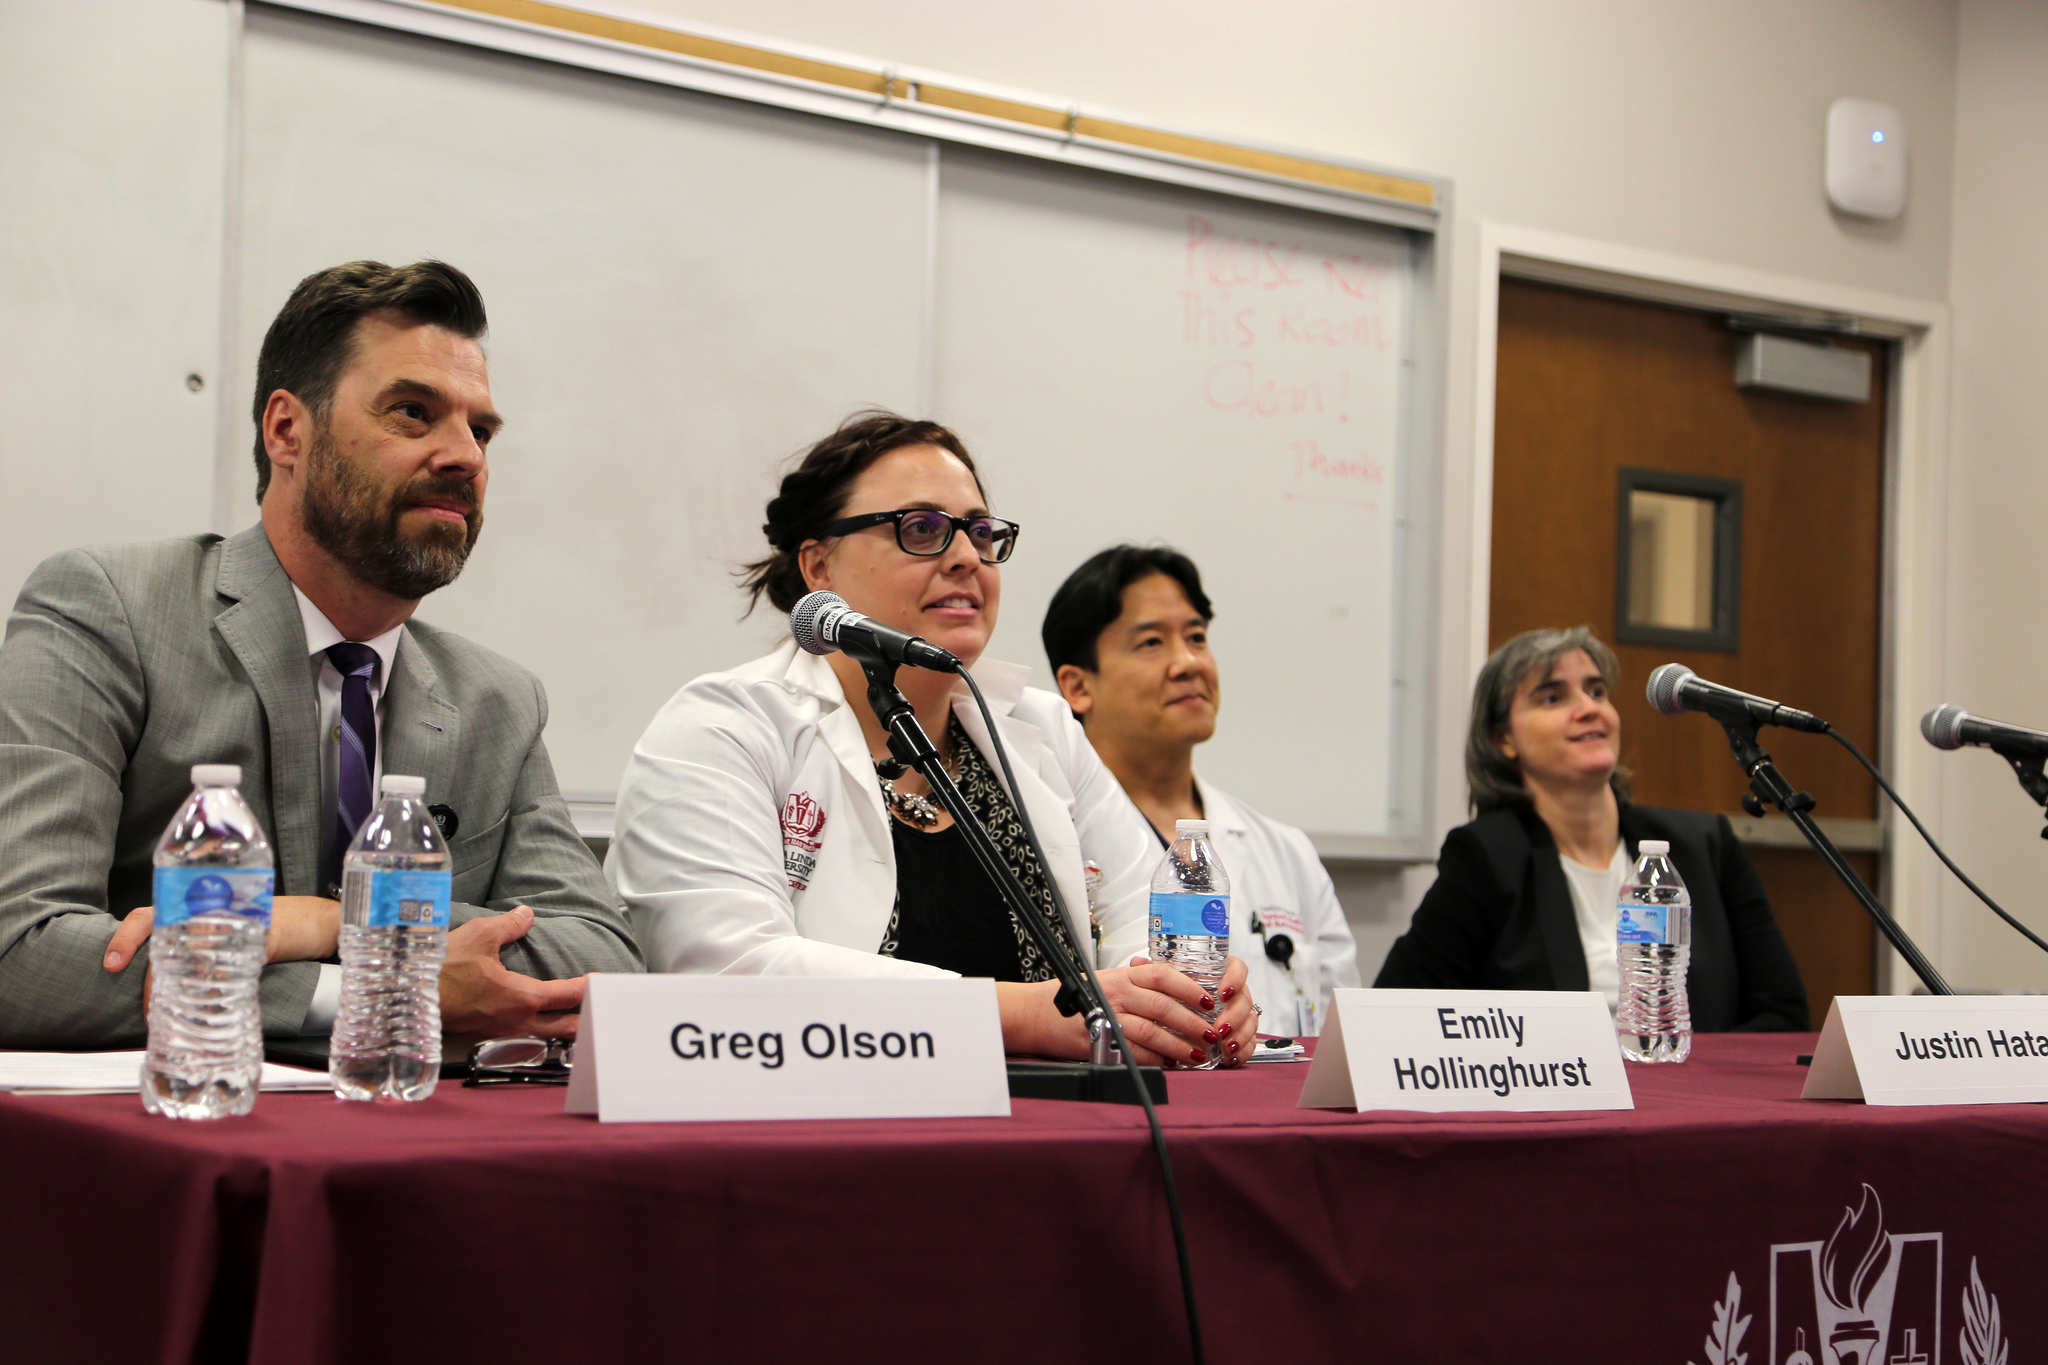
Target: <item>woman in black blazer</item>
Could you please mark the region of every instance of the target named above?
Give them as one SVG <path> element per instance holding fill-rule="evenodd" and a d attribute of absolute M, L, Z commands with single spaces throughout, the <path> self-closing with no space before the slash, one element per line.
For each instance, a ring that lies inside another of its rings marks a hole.
<path fill-rule="evenodd" d="M 1487 661 L 1476 684 L 1465 762 L 1478 817 L 1448 834 L 1439 856 L 1439 876 L 1373 982 L 1378 987 L 1584 990 L 1596 985 L 1614 997 L 1614 895 L 1644 838 L 1665 840 L 1691 894 L 1693 909 L 1688 995 L 1695 1032 L 1798 1030 L 1811 1028 L 1803 985 L 1754 869 L 1722 815 L 1632 806 L 1618 757 L 1619 717 L 1607 693 L 1618 667 L 1612 651 L 1584 628 L 1529 632 L 1508 642 Z"/>

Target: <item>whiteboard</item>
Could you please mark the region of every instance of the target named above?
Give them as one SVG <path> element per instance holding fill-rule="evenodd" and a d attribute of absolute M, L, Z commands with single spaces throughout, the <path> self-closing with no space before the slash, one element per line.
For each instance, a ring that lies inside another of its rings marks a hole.
<path fill-rule="evenodd" d="M 1402 435 L 1414 270 L 1406 232 L 1089 172 L 949 149 L 944 160 L 939 226 L 937 415 L 963 432 L 985 465 L 992 506 L 1024 526 L 1015 560 L 1005 567 L 1005 605 L 994 653 L 1035 664 L 1040 685 L 1053 685 L 1037 634 L 1047 601 L 1074 566 L 1116 541 L 1169 542 L 1195 559 L 1218 615 L 1212 633 L 1223 690 L 1217 737 L 1197 753 L 1201 772 L 1270 816 L 1324 835 L 1391 833 L 1400 812 L 1390 756 L 1399 712 L 1390 657 L 1401 619 L 1398 521 L 1405 505 Z"/>
<path fill-rule="evenodd" d="M 1044 602 L 1081 559 L 1115 540 L 1168 540 L 1197 558 L 1215 602 L 1225 696 L 1220 736 L 1198 755 L 1205 776 L 1313 835 L 1325 853 L 1411 853 L 1423 808 L 1419 743 L 1430 653 L 1415 520 L 1430 498 L 1419 392 L 1427 388 L 1428 237 L 1403 228 L 1030 159 L 286 11 L 251 9 L 243 53 L 238 392 L 248 391 L 260 334 L 297 278 L 341 259 L 443 257 L 474 275 L 490 305 L 493 397 L 510 422 L 494 447 L 485 533 L 465 575 L 421 611 L 536 670 L 553 703 L 548 739 L 564 790 L 593 804 L 609 800 L 634 740 L 664 699 L 691 676 L 760 655 L 784 635 L 773 613 L 744 620 L 733 569 L 760 554 L 763 507 L 785 460 L 863 405 L 928 412 L 956 426 L 983 466 L 993 508 L 1025 526 L 991 654 L 1046 669 L 1037 640 Z M 253 470 L 237 464 L 234 506 L 252 509 Z"/>
<path fill-rule="evenodd" d="M 494 398 L 508 425 L 493 444 L 484 533 L 461 579 L 423 603 L 420 615 L 509 655 L 541 676 L 552 707 L 547 739 L 564 790 L 610 801 L 633 743 L 663 701 L 693 675 L 764 654 L 787 630 L 771 610 L 743 623 L 731 567 L 763 553 L 759 529 L 780 461 L 863 404 L 915 407 L 920 373 L 927 153 L 922 145 L 829 122 L 301 16 L 252 11 L 246 53 L 247 145 L 242 393 L 253 387 L 256 343 L 293 284 L 313 269 L 362 256 L 397 263 L 435 255 L 475 278 L 491 314 L 487 349 Z M 253 464 L 238 506 L 253 509 Z"/>

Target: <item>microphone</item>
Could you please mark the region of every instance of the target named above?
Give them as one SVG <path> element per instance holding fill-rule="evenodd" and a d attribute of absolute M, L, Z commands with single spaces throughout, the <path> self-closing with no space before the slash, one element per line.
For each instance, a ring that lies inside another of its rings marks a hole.
<path fill-rule="evenodd" d="M 957 656 L 919 637 L 880 623 L 852 610 L 837 594 L 821 589 L 802 598 L 790 612 L 790 632 L 802 650 L 819 656 L 842 650 L 864 664 L 914 667 L 937 672 L 958 674 L 964 670 Z"/>
<path fill-rule="evenodd" d="M 1812 733 L 1828 733 L 1831 728 L 1826 721 L 1809 713 L 1698 678 L 1692 670 L 1673 661 L 1654 670 L 1648 679 L 1647 698 L 1654 709 L 1669 716 L 1688 711 L 1697 711 L 1723 721 L 1744 721 L 1756 725 L 1774 725 Z"/>
<path fill-rule="evenodd" d="M 1972 716 L 1963 708 L 1945 703 L 1926 712 L 1921 721 L 1921 730 L 1927 741 L 1937 749 L 1954 750 L 1966 744 L 1987 747 L 2008 758 L 2048 758 L 2048 733 Z"/>

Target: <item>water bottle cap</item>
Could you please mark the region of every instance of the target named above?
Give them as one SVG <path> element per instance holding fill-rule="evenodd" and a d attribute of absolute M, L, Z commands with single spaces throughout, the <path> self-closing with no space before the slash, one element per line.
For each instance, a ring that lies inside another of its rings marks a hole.
<path fill-rule="evenodd" d="M 1205 835 L 1209 834 L 1209 826 L 1206 819 L 1182 819 L 1176 821 L 1176 836 Z"/>
<path fill-rule="evenodd" d="M 416 797 L 424 795 L 425 783 L 423 776 L 384 774 L 380 782 L 381 793 L 385 796 Z"/>
<path fill-rule="evenodd" d="M 1642 840 L 1639 844 L 1639 852 L 1640 856 L 1661 855 L 1668 855 L 1670 848 L 1669 842 L 1661 840 Z"/>
<path fill-rule="evenodd" d="M 241 779 L 241 767 L 234 764 L 198 764 L 190 768 L 190 779 L 195 787 L 238 787 Z"/>

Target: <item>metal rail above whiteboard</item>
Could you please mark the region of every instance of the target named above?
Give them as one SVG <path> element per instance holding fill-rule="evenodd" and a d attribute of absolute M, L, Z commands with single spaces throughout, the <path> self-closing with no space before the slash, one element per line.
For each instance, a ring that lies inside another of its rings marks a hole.
<path fill-rule="evenodd" d="M 284 7 L 911 133 L 1432 232 L 1450 205 L 1449 181 L 1307 151 L 1251 144 L 924 70 L 865 63 L 856 58 L 648 22 L 588 5 L 571 6 L 539 0 L 270 0 Z"/>

